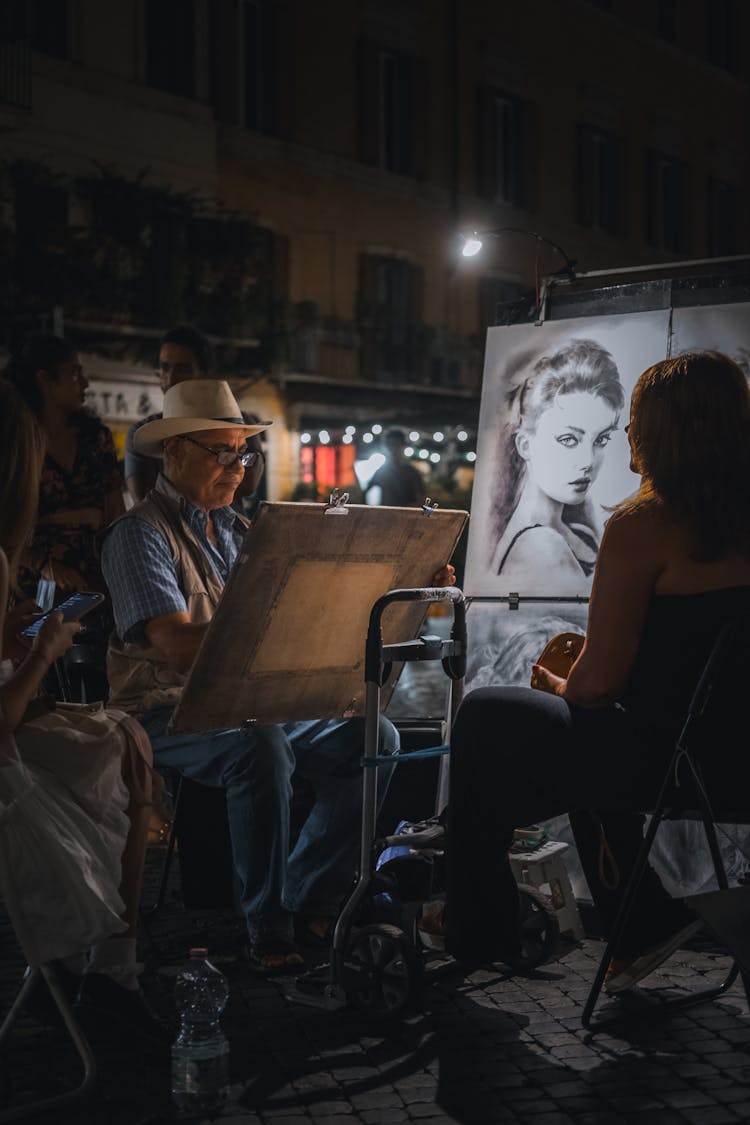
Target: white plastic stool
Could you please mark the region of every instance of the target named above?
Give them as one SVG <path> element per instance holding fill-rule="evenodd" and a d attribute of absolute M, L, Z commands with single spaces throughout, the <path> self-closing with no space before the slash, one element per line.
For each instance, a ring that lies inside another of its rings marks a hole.
<path fill-rule="evenodd" d="M 564 842 L 550 840 L 533 850 L 523 852 L 509 851 L 510 863 L 517 883 L 531 885 L 547 895 L 556 913 L 561 933 L 570 933 L 575 940 L 582 940 L 585 934 L 563 856 L 569 845 Z"/>

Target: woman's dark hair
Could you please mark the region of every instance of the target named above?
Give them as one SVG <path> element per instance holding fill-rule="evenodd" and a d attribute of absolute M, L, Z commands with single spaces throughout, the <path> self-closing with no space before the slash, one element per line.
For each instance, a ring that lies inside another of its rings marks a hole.
<path fill-rule="evenodd" d="M 41 417 L 43 409 L 43 394 L 37 382 L 37 373 L 42 370 L 56 379 L 60 367 L 77 354 L 75 346 L 63 338 L 50 334 L 36 334 L 28 338 L 17 353 L 12 356 L 3 373 L 5 378 L 11 382 L 18 393 L 37 418 Z"/>
<path fill-rule="evenodd" d="M 699 561 L 711 561 L 731 551 L 750 553 L 750 388 L 744 372 L 732 359 L 717 351 L 689 352 L 653 365 L 640 375 L 632 394 L 629 432 L 635 469 L 643 475 L 638 494 L 617 507 L 620 511 L 660 501 L 673 512 L 687 519 L 695 535 L 694 557 Z"/>
<path fill-rule="evenodd" d="M 34 523 L 38 499 L 40 475 L 44 456 L 45 441 L 43 432 L 36 418 L 14 387 L 5 378 L 0 378 L 0 544 L 8 556 L 11 581 L 14 585 L 20 555 Z"/>

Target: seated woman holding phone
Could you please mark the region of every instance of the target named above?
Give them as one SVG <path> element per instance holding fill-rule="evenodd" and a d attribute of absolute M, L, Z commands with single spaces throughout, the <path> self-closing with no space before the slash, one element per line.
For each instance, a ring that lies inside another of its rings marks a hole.
<path fill-rule="evenodd" d="M 628 430 L 632 470 L 642 476 L 639 491 L 616 507 L 607 524 L 595 567 L 585 642 L 566 676 L 535 664 L 530 687 L 488 687 L 468 693 L 459 708 L 452 735 L 445 945 L 458 960 L 473 964 L 501 960 L 512 965 L 520 950 L 517 889 L 507 855 L 514 828 L 568 812 L 591 894 L 605 928 L 610 929 L 642 841 L 644 810 L 653 808 L 693 691 L 714 642 L 725 622 L 750 609 L 750 392 L 744 373 L 730 358 L 715 352 L 690 352 L 655 364 L 640 376 L 633 391 Z M 669 897 L 653 868 L 648 867 L 628 926 L 609 966 L 604 988 L 612 994 L 630 987 L 665 960 L 700 924 L 683 902 Z M 731 735 L 731 708 L 727 708 L 726 731 L 718 730 L 702 766 L 706 788 L 717 806 L 732 804 L 732 795 L 750 791 L 750 763 Z M 620 876 L 616 888 L 596 864 L 602 831 Z M 729 701 L 743 698 L 744 661 L 721 687 Z"/>
<path fill-rule="evenodd" d="M 0 378 L 0 677 L 0 815 L 3 821 L 4 862 L 0 866 L 0 896 L 8 906 L 25 953 L 32 965 L 54 960 L 62 984 L 93 1042 L 114 1029 L 131 1041 L 136 1036 L 156 1049 L 169 1045 L 170 1031 L 150 1010 L 137 984 L 136 939 L 153 783 L 151 746 L 141 726 L 129 715 L 97 706 L 47 705 L 38 692 L 50 665 L 70 647 L 81 627 L 78 618 L 86 604 L 73 606 L 70 621 L 57 609 L 41 617 L 34 603 L 24 599 L 7 610 L 15 586 L 19 557 L 33 525 L 45 444 L 42 428 L 11 385 Z"/>

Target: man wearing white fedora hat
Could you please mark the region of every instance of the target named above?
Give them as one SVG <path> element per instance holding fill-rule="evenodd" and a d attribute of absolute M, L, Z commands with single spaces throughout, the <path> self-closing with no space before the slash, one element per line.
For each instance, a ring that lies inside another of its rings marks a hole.
<path fill-rule="evenodd" d="M 246 440 L 272 423 L 246 424 L 228 383 L 218 380 L 186 380 L 165 393 L 163 416 L 141 426 L 134 437 L 137 451 L 164 459 L 155 488 L 107 531 L 102 553 L 102 568 L 111 596 L 116 626 L 108 652 L 109 704 L 137 715 L 151 738 L 156 765 L 172 767 L 197 781 L 226 791 L 233 860 L 248 928 L 251 960 L 260 971 L 295 971 L 304 967 L 304 960 L 294 943 L 294 921 L 306 920 L 310 936 L 318 933 L 321 921 L 336 917 L 354 874 L 360 825 L 362 721 L 299 723 L 188 734 L 167 734 L 167 725 L 249 525 L 230 505 L 247 461 Z M 314 785 L 316 801 L 289 855 L 289 801 L 294 768 Z M 394 753 L 400 745 L 395 727 L 381 715 L 381 753 Z"/>

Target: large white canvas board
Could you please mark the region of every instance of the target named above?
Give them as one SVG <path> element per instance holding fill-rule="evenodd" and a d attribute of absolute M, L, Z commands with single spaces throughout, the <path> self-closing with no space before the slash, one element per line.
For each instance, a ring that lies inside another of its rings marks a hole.
<path fill-rule="evenodd" d="M 468 596 L 505 597 L 512 593 L 529 597 L 589 596 L 594 561 L 609 508 L 635 491 L 639 480 L 630 470 L 626 431 L 631 390 L 642 371 L 668 354 L 669 309 L 646 312 L 497 327 L 488 331 L 480 412 L 477 457 L 464 589 Z M 534 370 L 562 364 L 559 353 L 574 346 L 573 357 L 563 366 L 598 367 L 586 384 L 607 382 L 609 402 L 599 392 L 575 390 L 576 383 L 564 383 L 549 411 L 532 411 L 529 378 Z M 536 413 L 535 432 L 524 443 L 518 420 L 523 413 L 529 422 Z M 614 382 L 620 385 L 622 408 L 612 405 Z M 527 460 L 521 459 L 519 440 Z"/>

